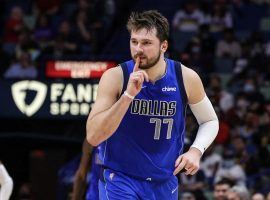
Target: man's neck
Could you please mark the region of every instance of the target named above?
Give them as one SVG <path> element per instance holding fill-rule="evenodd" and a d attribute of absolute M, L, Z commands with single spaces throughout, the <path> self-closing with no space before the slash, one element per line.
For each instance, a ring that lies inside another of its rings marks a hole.
<path fill-rule="evenodd" d="M 147 69 L 145 70 L 149 77 L 149 80 L 153 83 L 154 83 L 158 80 L 165 74 L 166 70 L 166 66 L 167 64 L 164 58 L 165 57 L 161 58 L 160 59 L 156 64 L 157 65 L 155 65 L 149 69 Z"/>

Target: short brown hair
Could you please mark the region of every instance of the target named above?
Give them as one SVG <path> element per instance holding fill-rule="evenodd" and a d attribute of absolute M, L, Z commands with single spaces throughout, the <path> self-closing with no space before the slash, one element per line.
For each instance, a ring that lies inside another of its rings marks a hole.
<path fill-rule="evenodd" d="M 150 31 L 155 28 L 157 31 L 157 36 L 161 42 L 168 40 L 169 36 L 169 25 L 168 21 L 162 14 L 155 10 L 148 10 L 150 11 L 145 11 L 140 13 L 138 12 L 132 12 L 127 23 L 127 28 L 130 34 L 132 30 L 136 31 L 144 28 L 148 31 Z"/>

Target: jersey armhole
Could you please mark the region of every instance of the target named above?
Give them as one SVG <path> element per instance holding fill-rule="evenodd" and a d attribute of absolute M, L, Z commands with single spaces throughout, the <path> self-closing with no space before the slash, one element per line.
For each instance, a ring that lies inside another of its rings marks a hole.
<path fill-rule="evenodd" d="M 184 110 L 184 116 L 186 115 L 187 103 L 188 102 L 187 95 L 184 84 L 183 77 L 182 68 L 182 64 L 180 62 L 174 61 L 175 63 L 175 68 L 176 76 L 178 84 L 180 91 L 180 93 L 181 97 Z"/>
<path fill-rule="evenodd" d="M 119 66 L 121 67 L 123 75 L 123 82 L 122 89 L 120 95 L 120 96 L 123 95 L 123 94 L 127 87 L 129 77 L 127 65 L 126 63 L 121 63 Z"/>

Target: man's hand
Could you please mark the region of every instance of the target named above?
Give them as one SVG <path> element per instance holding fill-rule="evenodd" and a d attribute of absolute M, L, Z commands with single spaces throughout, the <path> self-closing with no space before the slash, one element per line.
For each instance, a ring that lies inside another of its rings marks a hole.
<path fill-rule="evenodd" d="M 140 91 L 142 87 L 142 86 L 145 79 L 148 83 L 149 79 L 147 73 L 144 71 L 139 69 L 140 59 L 138 56 L 136 59 L 136 63 L 135 63 L 133 71 L 130 75 L 128 83 L 127 90 L 128 94 L 133 95 L 131 96 L 136 96 Z"/>
<path fill-rule="evenodd" d="M 194 175 L 199 169 L 200 159 L 202 155 L 202 153 L 197 149 L 193 147 L 191 147 L 187 152 L 183 154 L 178 157 L 175 163 L 175 170 L 173 174 L 175 175 L 179 173 L 182 170 L 184 170 L 186 175 Z"/>

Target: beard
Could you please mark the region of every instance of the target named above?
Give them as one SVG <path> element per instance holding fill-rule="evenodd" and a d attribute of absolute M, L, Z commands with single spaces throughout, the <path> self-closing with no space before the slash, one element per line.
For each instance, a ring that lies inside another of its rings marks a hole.
<path fill-rule="evenodd" d="M 154 57 L 149 59 L 148 57 L 143 54 L 135 54 L 133 57 L 134 62 L 136 62 L 136 58 L 139 57 L 143 57 L 143 59 L 144 63 L 140 63 L 139 68 L 142 69 L 149 69 L 155 65 L 156 65 L 159 60 L 160 60 L 161 52 L 159 49 L 158 55 Z"/>

